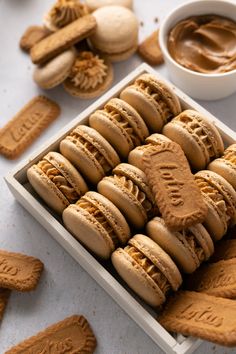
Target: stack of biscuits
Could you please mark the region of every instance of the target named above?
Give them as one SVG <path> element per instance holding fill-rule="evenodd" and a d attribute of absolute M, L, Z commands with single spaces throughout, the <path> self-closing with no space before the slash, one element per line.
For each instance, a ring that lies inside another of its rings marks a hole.
<path fill-rule="evenodd" d="M 236 149 L 235 144 L 224 150 L 224 145 L 220 134 L 212 122 L 199 112 L 188 109 L 183 111 L 180 101 L 171 88 L 158 78 L 150 74 L 143 74 L 117 96 L 111 99 L 100 109 L 91 114 L 88 125 L 79 125 L 60 141 L 58 151 L 50 152 L 39 161 L 28 169 L 27 174 L 29 181 L 44 203 L 61 216 L 64 225 L 93 255 L 104 260 L 110 260 L 121 278 L 149 305 L 158 308 L 181 287 L 183 274 L 187 279 L 185 286 L 190 290 L 198 291 L 197 298 L 202 295 L 206 303 L 213 301 L 210 296 L 236 297 L 236 289 L 229 286 L 227 294 L 222 291 L 219 295 L 212 290 L 214 284 L 206 284 L 213 272 L 221 272 L 222 267 L 226 267 L 232 276 L 236 263 L 230 259 L 227 264 L 214 265 L 206 264 L 203 272 L 199 266 L 213 255 L 215 242 L 219 241 L 236 222 L 236 193 L 235 189 Z M 179 331 L 185 334 L 204 336 L 199 332 L 190 333 L 186 330 L 171 327 L 171 321 L 165 321 L 169 314 L 167 310 L 167 315 L 159 320 L 169 331 Z M 186 291 L 186 298 L 192 299 L 193 293 Z M 177 292 L 182 299 L 185 292 Z M 233 344 L 221 339 L 222 344 Z M 198 267 L 196 278 L 192 274 Z M 201 294 L 202 291 L 212 295 Z M 222 262 L 222 257 L 216 261 Z"/>

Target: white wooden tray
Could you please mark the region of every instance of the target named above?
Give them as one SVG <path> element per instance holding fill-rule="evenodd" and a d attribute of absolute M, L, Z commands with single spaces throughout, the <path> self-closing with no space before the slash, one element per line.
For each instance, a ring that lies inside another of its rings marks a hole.
<path fill-rule="evenodd" d="M 192 108 L 206 115 L 209 119 L 215 123 L 223 138 L 226 146 L 236 141 L 236 133 L 233 131 L 189 97 L 163 78 L 158 75 L 156 71 L 146 64 L 142 64 L 92 105 L 68 124 L 29 159 L 18 165 L 16 169 L 7 176 L 5 178 L 9 188 L 15 197 L 47 230 L 67 251 L 110 295 L 145 332 L 167 353 L 187 354 L 193 352 L 199 345 L 202 341 L 191 338 L 186 338 L 180 335 L 174 337 L 170 334 L 156 321 L 154 311 L 146 306 L 143 302 L 137 299 L 132 292 L 117 280 L 114 270 L 103 262 L 101 263 L 95 258 L 66 230 L 61 221 L 61 219 L 48 209 L 38 198 L 27 181 L 26 172 L 31 165 L 39 161 L 47 152 L 58 150 L 59 143 L 63 137 L 67 135 L 71 130 L 79 124 L 87 124 L 89 115 L 96 110 L 102 108 L 107 101 L 113 97 L 117 97 L 121 91 L 143 73 L 151 73 L 165 81 L 169 84 L 178 96 L 181 102 L 183 109 Z"/>

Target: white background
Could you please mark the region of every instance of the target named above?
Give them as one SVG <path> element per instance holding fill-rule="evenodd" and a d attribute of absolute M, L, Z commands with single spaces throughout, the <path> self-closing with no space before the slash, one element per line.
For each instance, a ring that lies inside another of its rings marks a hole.
<path fill-rule="evenodd" d="M 29 156 L 32 152 L 92 102 L 71 98 L 61 87 L 45 93 L 60 103 L 62 110 L 61 116 L 44 132 L 18 161 L 8 161 L 0 156 L 0 248 L 25 253 L 39 258 L 45 263 L 45 270 L 38 287 L 35 292 L 23 294 L 12 293 L 0 330 L 0 354 L 11 346 L 43 329 L 47 326 L 72 314 L 83 314 L 89 320 L 98 340 L 97 354 L 157 354 L 162 352 L 149 338 L 98 285 L 49 235 L 13 198 L 2 179 L 19 161 Z M 54 0 L 0 0 L 0 128 L 4 125 L 22 106 L 34 96 L 43 92 L 32 82 L 32 73 L 33 67 L 28 56 L 20 51 L 18 44 L 21 36 L 27 26 L 41 23 L 43 15 L 50 7 Z M 175 6 L 184 1 L 178 0 L 135 0 L 135 12 L 144 25 L 140 27 L 140 40 L 156 28 L 155 18 L 162 19 L 165 14 Z M 236 126 L 235 112 L 236 108 L 236 94 L 221 101 L 213 102 L 199 102 L 212 113 L 235 130 Z M 131 59 L 115 65 L 115 83 L 142 62 L 137 55 Z M 195 353 L 232 353 L 236 351 L 205 343 Z M 164 64 L 156 69 L 168 78 Z"/>

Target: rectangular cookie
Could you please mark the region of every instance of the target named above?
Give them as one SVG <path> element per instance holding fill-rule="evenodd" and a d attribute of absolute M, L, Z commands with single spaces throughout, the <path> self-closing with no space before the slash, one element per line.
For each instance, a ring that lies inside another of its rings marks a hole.
<path fill-rule="evenodd" d="M 94 31 L 96 27 L 96 21 L 94 16 L 90 15 L 86 15 L 73 22 L 43 39 L 38 43 L 34 45 L 30 52 L 31 58 L 33 63 L 38 64 L 42 64 L 61 53 L 65 50 L 71 47 L 76 43 L 91 35 Z"/>
<path fill-rule="evenodd" d="M 158 65 L 162 63 L 164 61 L 162 53 L 160 47 L 158 38 L 159 34 L 159 30 L 156 30 L 141 43 L 138 47 L 138 52 L 143 59 L 148 63 L 151 65 Z"/>
<path fill-rule="evenodd" d="M 236 299 L 236 257 L 225 261 L 223 260 L 216 263 L 202 265 L 194 274 L 190 275 L 186 278 L 185 287 L 189 290 L 197 291 L 202 292 L 219 297 L 229 298 Z"/>
<path fill-rule="evenodd" d="M 56 103 L 49 99 L 43 96 L 37 96 L 30 101 L 0 130 L 0 153 L 8 158 L 13 159 L 19 156 L 41 133 L 53 120 L 57 118 L 60 113 L 60 107 Z"/>
<path fill-rule="evenodd" d="M 48 354 L 50 353 L 55 354 L 59 353 L 92 354 L 96 347 L 96 339 L 86 319 L 82 316 L 74 315 L 59 322 L 49 327 L 43 331 L 28 339 L 24 341 L 7 351 L 5 354 L 37 354 L 42 353 Z"/>
<path fill-rule="evenodd" d="M 8 301 L 11 291 L 8 289 L 0 288 L 0 320 L 2 320 L 4 314 Z"/>
<path fill-rule="evenodd" d="M 226 260 L 234 258 L 236 258 L 236 239 L 230 239 L 228 240 L 223 240 L 215 244 L 215 249 L 214 253 L 210 259 L 211 262 L 217 262 L 222 260 Z"/>
<path fill-rule="evenodd" d="M 171 298 L 167 302 L 163 311 L 158 318 L 158 322 L 168 331 L 196 337 L 222 345 L 229 346 L 236 346 L 236 302 L 233 300 L 218 298 L 206 294 L 186 291 L 179 291 Z"/>
<path fill-rule="evenodd" d="M 0 249 L 0 287 L 14 290 L 23 291 L 30 291 L 35 289 L 38 283 L 41 274 L 43 269 L 43 263 L 39 259 L 29 256 L 17 253 L 9 252 Z"/>
<path fill-rule="evenodd" d="M 156 203 L 167 226 L 173 230 L 182 230 L 191 226 L 194 224 L 202 222 L 207 214 L 207 207 L 202 197 L 200 190 L 195 182 L 187 160 L 180 146 L 173 142 L 163 142 L 158 145 L 149 147 L 148 146 L 143 156 L 143 162 L 148 181 L 153 191 Z"/>

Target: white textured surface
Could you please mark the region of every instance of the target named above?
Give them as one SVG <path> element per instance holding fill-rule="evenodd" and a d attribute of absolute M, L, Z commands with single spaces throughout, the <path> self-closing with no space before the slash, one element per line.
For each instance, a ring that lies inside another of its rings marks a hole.
<path fill-rule="evenodd" d="M 13 198 L 3 180 L 3 176 L 15 166 L 18 161 L 8 161 L 0 157 L 0 172 L 1 176 L 0 187 L 0 232 L 1 248 L 8 250 L 21 252 L 38 257 L 45 263 L 45 271 L 36 291 L 28 294 L 12 293 L 0 330 L 0 354 L 4 353 L 9 347 L 34 334 L 48 325 L 75 313 L 84 314 L 91 324 L 98 339 L 97 354 L 157 354 L 162 352 L 98 285 L 50 236 Z M 27 55 L 21 52 L 18 47 L 19 38 L 27 26 L 34 24 L 40 24 L 42 16 L 52 4 L 53 0 L 0 0 L 0 20 L 1 42 L 0 67 L 0 109 L 1 115 L 0 128 L 33 96 L 42 93 L 32 81 L 32 65 Z M 59 119 L 51 125 L 20 159 L 25 158 L 63 126 L 89 105 L 91 101 L 80 101 L 68 96 L 60 87 L 45 94 L 59 102 L 62 108 L 62 113 Z M 135 0 L 135 11 L 143 25 L 140 29 L 140 39 L 155 29 L 155 16 L 160 20 L 173 6 L 183 2 L 180 0 L 164 1 L 158 0 Z M 235 112 L 236 108 L 236 94 L 224 100 L 215 102 L 201 102 L 203 106 L 235 130 L 236 126 Z M 142 61 L 138 57 L 134 57 L 127 62 L 116 64 L 115 71 L 115 84 Z M 235 353 L 234 349 L 221 348 L 212 344 L 204 343 L 195 353 L 203 353 Z M 168 77 L 164 65 L 157 68 L 162 74 Z"/>

